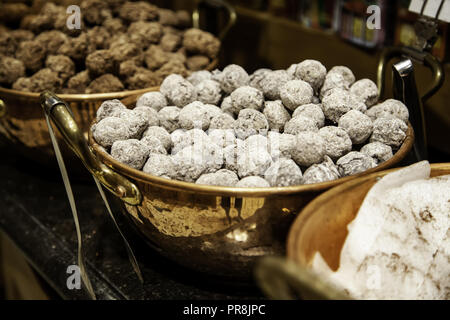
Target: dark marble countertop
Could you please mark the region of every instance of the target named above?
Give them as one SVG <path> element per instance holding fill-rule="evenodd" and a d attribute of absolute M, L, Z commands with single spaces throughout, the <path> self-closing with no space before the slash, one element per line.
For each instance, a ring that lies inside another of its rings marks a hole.
<path fill-rule="evenodd" d="M 123 221 L 117 205 L 110 196 L 111 203 L 117 219 L 134 250 L 145 281 L 142 285 L 131 267 L 124 245 L 109 216 L 92 179 L 80 184 L 71 180 L 81 225 L 88 273 L 98 299 L 255 299 L 262 298 L 260 291 L 255 286 L 238 283 L 223 283 L 183 268 L 157 254 Z M 77 263 L 77 244 L 75 227 L 62 180 L 59 171 L 50 171 L 21 157 L 12 151 L 5 144 L 0 142 L 0 228 L 19 248 L 33 267 L 56 292 L 62 299 L 89 299 L 85 290 L 67 290 L 67 267 Z"/>

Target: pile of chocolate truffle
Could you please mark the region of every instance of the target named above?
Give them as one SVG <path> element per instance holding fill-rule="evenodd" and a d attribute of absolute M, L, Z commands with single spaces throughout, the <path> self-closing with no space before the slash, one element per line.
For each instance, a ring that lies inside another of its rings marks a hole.
<path fill-rule="evenodd" d="M 188 12 L 163 9 L 144 1 L 133 1 L 114 0 L 110 1 L 96 0 L 83 0 L 80 5 L 82 21 L 80 29 L 68 29 L 67 23 L 70 16 L 66 12 L 67 8 L 47 1 L 38 14 L 26 14 L 20 20 L 20 27 L 10 30 L 3 26 L 0 31 L 0 86 L 28 92 L 38 92 L 49 90 L 59 93 L 103 93 L 146 88 L 159 85 L 165 77 L 173 73 L 188 76 L 191 72 L 204 69 L 218 56 L 221 42 L 210 33 L 191 28 L 191 19 Z M 24 4 L 1 4 L 2 16 L 7 16 L 8 9 L 15 15 L 16 7 Z"/>
<path fill-rule="evenodd" d="M 186 78 L 180 75 L 173 74 L 165 78 L 158 92 L 149 92 L 139 98 L 134 109 L 127 109 L 119 100 L 105 101 L 98 110 L 96 123 L 92 129 L 94 139 L 117 160 L 127 165 L 155 176 L 209 185 L 244 187 L 278 187 L 326 182 L 366 171 L 391 158 L 400 147 L 406 137 L 409 113 L 407 107 L 400 101 L 390 99 L 378 104 L 378 87 L 369 79 L 356 80 L 350 68 L 337 66 L 328 71 L 319 61 L 306 60 L 285 70 L 259 69 L 250 75 L 239 65 L 229 65 L 221 71 L 198 71 Z"/>

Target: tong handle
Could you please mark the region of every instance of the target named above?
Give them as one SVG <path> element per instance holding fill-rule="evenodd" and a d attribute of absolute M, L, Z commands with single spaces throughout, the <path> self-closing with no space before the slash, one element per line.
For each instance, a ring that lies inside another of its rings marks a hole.
<path fill-rule="evenodd" d="M 233 6 L 226 1 L 222 0 L 196 0 L 196 7 L 193 12 L 192 16 L 194 28 L 200 29 L 200 7 L 204 6 L 208 6 L 213 8 L 218 9 L 224 8 L 228 15 L 228 20 L 227 24 L 219 34 L 218 37 L 222 42 L 223 40 L 231 28 L 235 23 L 237 19 L 237 15 L 235 10 Z"/>
<path fill-rule="evenodd" d="M 394 98 L 403 102 L 408 108 L 410 121 L 417 135 L 414 144 L 414 152 L 416 160 L 420 161 L 428 159 L 426 133 L 425 120 L 422 102 L 419 96 L 414 75 L 414 68 L 411 59 L 405 59 L 393 65 L 393 87 Z"/>
<path fill-rule="evenodd" d="M 443 85 L 445 78 L 444 70 L 442 64 L 431 54 L 427 52 L 422 52 L 409 47 L 396 46 L 394 47 L 389 47 L 383 50 L 380 57 L 377 72 L 377 83 L 379 90 L 379 95 L 380 97 L 384 96 L 385 86 L 385 80 L 387 65 L 391 60 L 397 57 L 399 58 L 410 57 L 421 62 L 432 71 L 432 79 L 431 83 L 421 98 L 422 102 L 424 103 L 436 93 Z"/>
<path fill-rule="evenodd" d="M 107 189 L 126 203 L 132 205 L 139 205 L 142 199 L 142 195 L 136 185 L 131 182 L 126 178 L 117 173 L 98 160 L 88 145 L 83 133 L 79 128 L 68 105 L 56 95 L 48 91 L 44 91 L 40 97 L 42 107 L 62 135 L 65 141 L 75 154 L 80 158 L 87 170 L 99 180 Z"/>

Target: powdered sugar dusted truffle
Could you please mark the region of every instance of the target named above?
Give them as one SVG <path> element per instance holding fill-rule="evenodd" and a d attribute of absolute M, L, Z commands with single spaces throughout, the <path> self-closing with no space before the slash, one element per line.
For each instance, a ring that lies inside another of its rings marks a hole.
<path fill-rule="evenodd" d="M 262 91 L 262 88 L 260 84 L 261 82 L 264 78 L 267 73 L 273 71 L 271 70 L 266 68 L 262 68 L 257 70 L 251 75 L 250 74 L 249 82 L 249 86 L 250 86 Z"/>
<path fill-rule="evenodd" d="M 204 174 L 199 177 L 199 179 L 197 179 L 196 184 L 200 184 L 218 186 L 234 187 L 239 181 L 239 179 L 235 172 L 226 169 L 222 169 L 218 171 L 213 173 Z"/>
<path fill-rule="evenodd" d="M 372 134 L 373 126 L 372 120 L 367 116 L 361 112 L 356 110 L 351 110 L 340 118 L 338 123 L 339 127 L 345 130 L 351 139 L 353 144 L 361 144 L 367 140 L 370 136 Z"/>
<path fill-rule="evenodd" d="M 352 70 L 345 66 L 334 66 L 328 73 L 327 75 L 336 74 L 338 74 L 342 76 L 348 88 L 356 81 L 356 79 L 352 71 Z"/>
<path fill-rule="evenodd" d="M 319 164 L 315 164 L 310 167 L 304 172 L 303 177 L 303 184 L 312 184 L 319 183 L 336 180 L 340 178 L 340 175 L 337 167 L 329 157 L 325 156 L 325 158 L 323 162 Z"/>
<path fill-rule="evenodd" d="M 210 80 L 212 79 L 212 75 L 210 71 L 206 70 L 202 70 L 194 72 L 186 79 L 195 86 L 205 80 Z"/>
<path fill-rule="evenodd" d="M 264 77 L 260 82 L 260 87 L 265 97 L 270 100 L 280 100 L 280 88 L 286 83 L 292 79 L 290 75 L 284 70 L 277 70 L 275 71 L 267 72 Z"/>
<path fill-rule="evenodd" d="M 353 175 L 364 172 L 372 168 L 376 167 L 377 163 L 373 158 L 365 154 L 360 152 L 353 151 L 340 158 L 337 162 L 338 169 L 341 176 L 348 176 Z"/>
<path fill-rule="evenodd" d="M 300 115 L 294 118 L 293 118 L 285 124 L 284 132 L 286 133 L 295 135 L 301 132 L 309 131 L 312 132 L 317 132 L 319 129 L 315 121 L 307 117 Z"/>
<path fill-rule="evenodd" d="M 107 117 L 92 126 L 92 130 L 93 136 L 96 142 L 105 148 L 111 147 L 114 142 L 121 140 L 126 140 L 132 137 L 129 128 L 129 126 L 127 122 L 117 117 Z"/>
<path fill-rule="evenodd" d="M 406 137 L 406 134 L 408 127 L 402 120 L 395 118 L 379 118 L 374 122 L 373 127 L 373 133 L 370 142 L 380 142 L 390 146 L 394 149 L 399 148 L 402 144 Z"/>
<path fill-rule="evenodd" d="M 201 129 L 197 128 L 182 132 L 178 134 L 171 134 L 173 143 L 172 154 L 176 154 L 181 150 L 189 146 L 193 146 L 195 145 L 198 150 L 202 149 L 209 144 L 213 143 L 207 134 Z"/>
<path fill-rule="evenodd" d="M 326 77 L 323 85 L 320 91 L 320 96 L 322 99 L 327 95 L 328 95 L 331 90 L 334 89 L 338 88 L 347 91 L 349 90 L 350 86 L 342 74 L 334 72 L 335 73 L 328 73 Z"/>
<path fill-rule="evenodd" d="M 219 83 L 213 80 L 203 80 L 203 81 L 199 83 L 195 86 L 197 93 L 197 100 L 202 102 L 206 104 L 218 104 L 222 97 L 220 85 Z"/>
<path fill-rule="evenodd" d="M 251 148 L 244 146 L 242 152 L 238 153 L 237 162 L 237 166 L 239 177 L 243 178 L 249 176 L 262 176 L 266 170 L 270 167 L 272 163 L 272 159 L 267 149 L 267 147 Z"/>
<path fill-rule="evenodd" d="M 289 121 L 291 117 L 289 113 L 284 106 L 280 100 L 274 101 L 266 101 L 263 113 L 267 119 L 269 126 L 270 130 L 283 131 L 285 123 Z"/>
<path fill-rule="evenodd" d="M 351 86 L 350 91 L 352 93 L 361 99 L 367 106 L 367 107 L 371 107 L 377 103 L 379 98 L 378 89 L 377 85 L 371 80 L 369 79 L 362 79 L 357 81 Z"/>
<path fill-rule="evenodd" d="M 111 156 L 115 159 L 135 169 L 140 170 L 144 165 L 146 161 L 149 154 L 149 150 L 145 144 L 140 141 L 136 139 L 130 139 L 128 140 L 118 141 L 114 142 L 111 148 Z"/>
<path fill-rule="evenodd" d="M 220 107 L 223 112 L 233 116 L 237 116 L 239 112 L 239 110 L 235 110 L 233 106 L 231 96 L 228 96 L 223 99 L 223 100 Z"/>
<path fill-rule="evenodd" d="M 292 151 L 296 146 L 296 136 L 294 135 L 284 133 L 282 134 L 271 130 L 268 134 L 268 144 L 269 152 L 273 159 L 284 158 L 291 158 Z"/>
<path fill-rule="evenodd" d="M 302 80 L 291 80 L 282 85 L 279 90 L 281 99 L 284 105 L 289 109 L 293 111 L 299 106 L 310 103 L 312 102 L 312 98 L 314 94 L 313 88 L 306 82 Z"/>
<path fill-rule="evenodd" d="M 101 121 L 103 119 L 107 117 L 118 117 L 122 111 L 127 110 L 126 106 L 119 100 L 115 99 L 113 100 L 107 100 L 103 102 L 97 111 L 96 116 L 97 121 Z"/>
<path fill-rule="evenodd" d="M 249 86 L 244 86 L 239 88 L 238 88 L 232 92 L 230 96 L 231 98 L 231 102 L 233 107 L 233 111 L 238 113 L 240 110 L 248 108 L 249 109 L 261 110 L 263 106 L 264 102 L 264 98 L 263 93 L 259 90 Z"/>
<path fill-rule="evenodd" d="M 148 147 L 149 153 L 151 153 L 167 154 L 167 151 L 164 146 L 162 142 L 156 137 L 148 135 L 144 137 L 140 140 L 142 144 L 146 146 L 147 149 Z"/>
<path fill-rule="evenodd" d="M 247 85 L 249 80 L 249 76 L 245 70 L 240 66 L 232 64 L 224 68 L 220 74 L 215 78 L 219 80 L 223 91 L 229 94 L 238 88 Z"/>
<path fill-rule="evenodd" d="M 238 154 L 242 152 L 241 151 L 243 147 L 243 141 L 239 139 L 235 145 L 230 145 L 226 147 L 223 149 L 224 163 L 224 167 L 227 169 L 237 173 L 238 171 L 237 166 L 237 162 Z"/>
<path fill-rule="evenodd" d="M 352 142 L 349 136 L 346 131 L 340 128 L 332 126 L 328 126 L 319 130 L 319 135 L 324 139 L 325 143 L 325 154 L 329 156 L 330 158 L 334 159 L 338 159 L 346 154 L 352 150 Z"/>
<path fill-rule="evenodd" d="M 151 153 L 148 158 L 143 168 L 144 172 L 152 175 L 169 179 L 176 176 L 174 170 L 175 170 L 173 162 L 172 157 L 164 154 Z"/>
<path fill-rule="evenodd" d="M 224 148 L 230 145 L 234 145 L 236 142 L 236 138 L 233 129 L 211 129 L 213 130 L 209 130 L 208 135 L 212 142 L 219 146 L 219 147 Z"/>
<path fill-rule="evenodd" d="M 223 165 L 223 154 L 220 148 L 213 144 L 203 147 L 199 147 L 196 145 L 189 146 L 176 153 L 173 157 L 174 169 L 175 178 L 182 181 L 193 182 L 197 180 L 203 173 L 209 173 L 215 171 Z"/>
<path fill-rule="evenodd" d="M 379 118 L 397 118 L 407 123 L 409 118 L 409 111 L 407 107 L 400 101 L 393 99 L 389 99 L 381 103 L 376 105 L 372 107 L 366 111 L 366 115 L 370 117 L 374 121 Z"/>
<path fill-rule="evenodd" d="M 156 126 L 150 126 L 144 131 L 143 136 L 143 137 L 150 136 L 157 138 L 162 144 L 167 151 L 169 151 L 172 146 L 172 141 L 171 136 L 167 131 L 167 130 L 162 127 Z"/>
<path fill-rule="evenodd" d="M 258 134 L 249 137 L 245 140 L 243 146 L 249 150 L 251 152 L 253 151 L 251 150 L 262 148 L 268 150 L 268 138 L 262 135 Z"/>
<path fill-rule="evenodd" d="M 180 128 L 179 120 L 179 116 L 181 109 L 177 107 L 173 106 L 168 106 L 170 107 L 165 107 L 161 109 L 158 113 L 158 118 L 161 126 L 167 130 L 170 133 Z"/>
<path fill-rule="evenodd" d="M 148 126 L 157 126 L 159 125 L 158 112 L 154 109 L 150 107 L 146 106 L 140 106 L 133 109 L 133 112 L 137 114 L 146 120 L 148 124 Z"/>
<path fill-rule="evenodd" d="M 244 140 L 248 137 L 252 135 L 258 134 L 266 135 L 269 127 L 267 120 L 264 115 L 260 112 L 256 110 L 252 109 L 244 109 L 239 112 L 238 119 L 235 121 L 234 126 L 235 133 L 237 137 Z"/>
<path fill-rule="evenodd" d="M 363 112 L 367 110 L 366 106 L 359 98 L 345 90 L 337 88 L 330 91 L 323 99 L 322 104 L 324 113 L 326 118 L 335 123 L 338 123 L 340 117 L 345 114 L 349 111 L 353 109 Z"/>
<path fill-rule="evenodd" d="M 363 146 L 360 151 L 360 152 L 365 154 L 371 157 L 375 160 L 377 164 L 379 164 L 388 160 L 392 158 L 393 156 L 393 152 L 391 147 L 387 145 L 380 142 L 373 142 Z"/>
<path fill-rule="evenodd" d="M 324 82 L 327 72 L 327 71 L 324 65 L 318 61 L 314 60 L 305 60 L 294 67 L 291 66 L 289 70 L 292 74 L 293 78 L 297 79 L 302 80 L 308 83 L 314 90 L 316 93 L 321 88 Z"/>
<path fill-rule="evenodd" d="M 209 129 L 233 129 L 235 119 L 229 114 L 225 113 L 221 113 L 211 118 Z"/>
<path fill-rule="evenodd" d="M 266 188 L 270 187 L 270 184 L 264 179 L 258 176 L 251 176 L 241 179 L 236 185 L 236 187 L 241 188 Z"/>
<path fill-rule="evenodd" d="M 126 109 L 119 114 L 119 118 L 123 120 L 127 125 L 130 133 L 132 138 L 139 139 L 141 138 L 143 133 L 149 125 L 149 120 L 148 115 L 144 110 L 144 112 L 137 110 L 138 111 Z M 152 110 L 151 107 L 147 109 Z M 158 122 L 155 123 L 158 124 Z"/>
<path fill-rule="evenodd" d="M 208 130 L 210 120 L 207 114 L 203 103 L 199 101 L 195 101 L 182 108 L 179 115 L 179 119 L 180 127 L 186 130 L 189 130 L 195 128 L 199 128 L 203 130 Z"/>
<path fill-rule="evenodd" d="M 139 97 L 136 103 L 136 107 L 141 107 L 143 106 L 152 108 L 158 111 L 167 106 L 167 100 L 163 94 L 159 92 L 148 92 L 143 94 L 143 95 Z"/>
<path fill-rule="evenodd" d="M 293 160 L 289 159 L 279 159 L 272 164 L 266 171 L 263 177 L 269 182 L 272 187 L 282 187 L 296 185 L 300 185 L 302 182 L 302 174 L 301 170 Z"/>
<path fill-rule="evenodd" d="M 160 87 L 160 91 L 167 98 L 169 103 L 178 107 L 182 107 L 196 100 L 196 96 L 197 96 L 195 88 L 189 81 L 185 80 L 182 76 L 176 74 L 172 74 L 165 78 Z"/>
<path fill-rule="evenodd" d="M 324 126 L 325 122 L 325 116 L 322 110 L 321 105 L 315 104 L 306 104 L 301 106 L 300 106 L 296 109 L 292 115 L 293 119 L 294 118 L 300 115 L 311 119 L 314 120 L 318 128 L 322 128 Z"/>
<path fill-rule="evenodd" d="M 322 162 L 324 158 L 325 154 L 325 141 L 321 137 L 315 133 L 311 132 L 300 132 L 296 137 L 295 145 L 291 152 L 292 159 L 299 165 L 305 167 Z"/>

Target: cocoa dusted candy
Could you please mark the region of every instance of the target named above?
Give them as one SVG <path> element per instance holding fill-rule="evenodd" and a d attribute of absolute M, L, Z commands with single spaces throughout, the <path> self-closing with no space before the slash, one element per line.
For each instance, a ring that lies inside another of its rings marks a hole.
<path fill-rule="evenodd" d="M 61 46 L 58 50 L 58 54 L 65 55 L 77 61 L 84 60 L 88 53 L 88 44 L 87 37 L 86 33 L 82 33 L 82 34 L 75 38 L 69 38 L 69 41 L 61 45 Z"/>
<path fill-rule="evenodd" d="M 47 54 L 56 54 L 61 46 L 69 41 L 68 36 L 60 31 L 56 30 L 51 30 L 53 31 L 47 31 L 43 32 L 36 37 L 35 40 L 42 44 L 46 50 Z"/>
<path fill-rule="evenodd" d="M 52 56 L 48 56 L 45 63 L 45 66 L 58 74 L 59 77 L 64 81 L 75 75 L 75 65 L 74 63 L 69 57 L 61 55 L 56 55 Z"/>
<path fill-rule="evenodd" d="M 67 87 L 70 91 L 72 93 L 78 93 L 85 92 L 86 88 L 87 88 L 91 81 L 91 78 L 88 71 L 86 70 L 81 72 L 80 72 L 69 79 L 67 83 Z"/>
<path fill-rule="evenodd" d="M 90 53 L 95 50 L 102 49 L 106 49 L 110 46 L 108 46 L 108 40 L 109 42 L 111 36 L 107 29 L 105 27 L 99 26 L 95 26 L 87 31 L 86 35 L 87 35 L 88 48 L 88 52 Z"/>
<path fill-rule="evenodd" d="M 18 45 L 18 43 L 16 39 L 12 37 L 12 35 L 8 32 L 3 32 L 5 33 L 0 33 L 0 54 L 10 56 L 14 56 L 15 53 Z"/>
<path fill-rule="evenodd" d="M 174 34 L 169 34 L 166 34 L 161 37 L 160 45 L 163 50 L 168 52 L 172 52 L 178 49 L 181 44 L 181 40 L 182 40 L 181 36 Z M 205 58 L 209 61 L 209 60 L 206 56 Z M 194 69 L 188 68 L 192 70 Z"/>
<path fill-rule="evenodd" d="M 20 60 L 5 56 L 0 56 L 0 84 L 9 85 L 13 84 L 17 79 L 25 75 L 25 68 L 24 64 Z"/>
<path fill-rule="evenodd" d="M 184 34 L 183 45 L 189 52 L 203 54 L 211 58 L 215 58 L 218 54 L 220 49 L 220 41 L 211 34 L 207 32 L 198 29 L 192 28 L 187 30 Z"/>
<path fill-rule="evenodd" d="M 177 10 L 176 13 L 178 21 L 178 27 L 183 27 L 183 28 L 191 26 L 192 24 L 191 14 L 188 11 L 184 10 Z"/>
<path fill-rule="evenodd" d="M 25 41 L 33 40 L 35 36 L 32 32 L 27 30 L 17 29 L 18 30 L 13 30 L 9 32 L 10 36 L 18 43 Z"/>
<path fill-rule="evenodd" d="M 85 92 L 89 94 L 92 93 L 115 92 L 119 92 L 125 89 L 123 84 L 118 78 L 111 74 L 106 74 L 97 78 L 90 83 Z"/>
<path fill-rule="evenodd" d="M 114 62 L 112 52 L 108 50 L 97 50 L 87 56 L 85 62 L 86 68 L 93 76 L 97 76 L 101 75 L 105 73 L 112 73 L 114 70 Z"/>
<path fill-rule="evenodd" d="M 42 44 L 35 40 L 25 41 L 19 44 L 16 54 L 16 58 L 22 61 L 26 68 L 31 71 L 35 72 L 42 68 L 44 63 L 44 60 L 46 56 L 46 49 Z"/>
<path fill-rule="evenodd" d="M 150 44 L 154 44 L 159 42 L 162 36 L 162 27 L 160 23 L 154 22 L 137 21 L 131 24 L 128 29 L 128 34 L 130 39 L 133 43 L 137 44 L 141 43 L 143 48 L 147 48 Z"/>
<path fill-rule="evenodd" d="M 150 70 L 154 70 L 158 69 L 168 62 L 169 61 L 169 57 L 167 53 L 160 46 L 154 45 L 152 45 L 145 51 L 144 56 L 144 60 L 146 64 L 146 65 Z"/>
<path fill-rule="evenodd" d="M 83 0 L 80 5 L 80 7 L 83 18 L 87 23 L 95 25 L 99 25 L 107 19 L 112 17 L 112 13 L 109 7 L 108 3 L 102 0 Z"/>
<path fill-rule="evenodd" d="M 150 21 L 158 19 L 158 8 L 155 6 L 143 1 L 138 1 L 136 2 L 126 1 L 119 10 L 119 16 L 124 20 L 129 22 L 142 21 Z"/>
<path fill-rule="evenodd" d="M 159 23 L 163 24 L 161 25 L 177 26 L 179 23 L 178 17 L 176 13 L 177 12 L 175 12 L 171 10 L 159 8 L 158 11 L 159 19 Z"/>
<path fill-rule="evenodd" d="M 41 92 L 47 90 L 58 92 L 62 86 L 62 80 L 57 73 L 48 68 L 44 68 L 39 71 L 32 76 L 28 78 L 20 78 L 12 85 L 13 89 L 22 91 L 31 92 Z"/>
<path fill-rule="evenodd" d="M 127 78 L 125 81 L 125 85 L 126 84 L 128 89 L 133 90 L 152 87 L 156 86 L 159 82 L 159 77 L 154 72 L 149 70 L 145 68 L 137 68 L 132 76 Z"/>
<path fill-rule="evenodd" d="M 208 57 L 201 55 L 196 55 L 187 58 L 186 63 L 187 68 L 192 71 L 198 71 L 207 68 L 208 64 L 209 66 L 210 61 Z"/>

